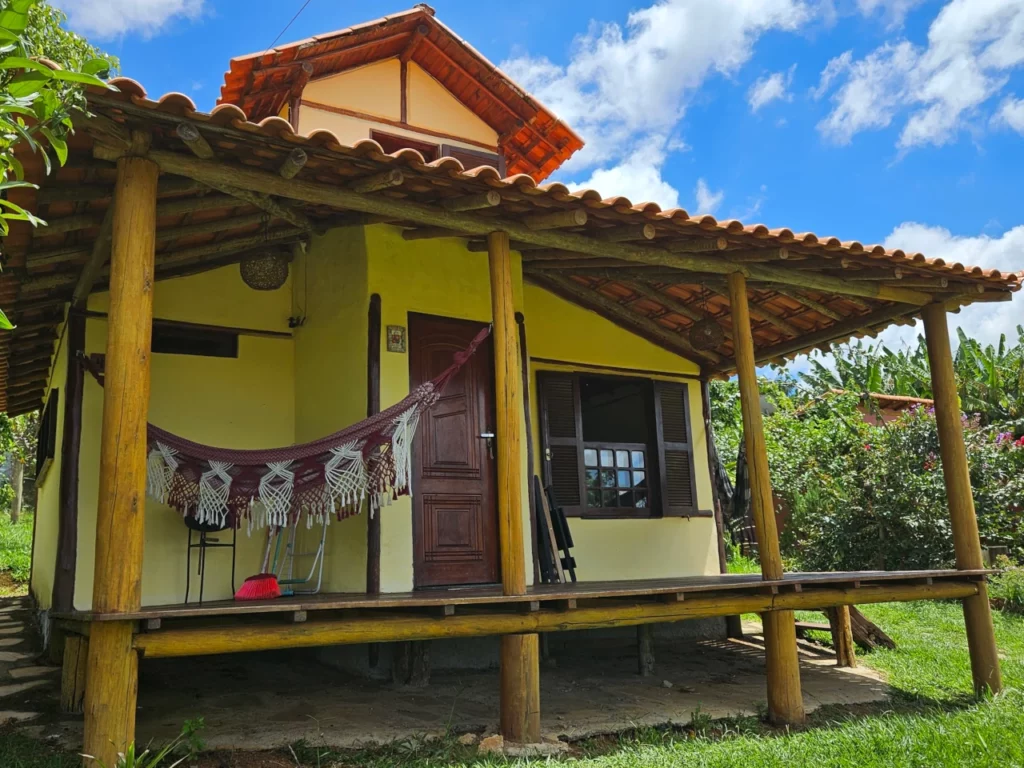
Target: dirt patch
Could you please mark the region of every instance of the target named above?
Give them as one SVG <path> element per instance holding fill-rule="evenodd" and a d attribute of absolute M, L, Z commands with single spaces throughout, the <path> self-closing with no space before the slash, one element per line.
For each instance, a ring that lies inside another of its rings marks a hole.
<path fill-rule="evenodd" d="M 0 571 L 0 597 L 18 597 L 27 596 L 28 592 L 28 584 L 23 582 L 16 581 L 9 571 Z"/>

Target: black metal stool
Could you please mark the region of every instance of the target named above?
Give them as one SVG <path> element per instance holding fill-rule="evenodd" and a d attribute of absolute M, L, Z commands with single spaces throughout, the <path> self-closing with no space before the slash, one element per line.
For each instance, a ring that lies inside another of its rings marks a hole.
<path fill-rule="evenodd" d="M 213 523 L 200 523 L 193 518 L 187 516 L 183 519 L 188 529 L 185 605 L 188 604 L 191 584 L 191 554 L 193 549 L 199 549 L 197 574 L 200 581 L 199 604 L 202 604 L 205 580 L 206 550 L 217 548 L 229 548 L 231 552 L 231 578 L 232 596 L 235 590 L 237 528 L 230 522 L 223 525 Z M 221 541 L 217 538 L 209 535 L 227 530 L 231 529 L 232 535 L 230 543 Z M 193 533 L 198 533 L 198 541 L 193 541 Z"/>

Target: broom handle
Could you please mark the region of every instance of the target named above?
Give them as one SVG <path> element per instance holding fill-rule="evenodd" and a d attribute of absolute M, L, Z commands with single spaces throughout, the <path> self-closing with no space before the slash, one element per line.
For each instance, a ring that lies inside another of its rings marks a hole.
<path fill-rule="evenodd" d="M 269 564 L 271 545 L 273 537 L 273 526 L 268 525 L 267 532 L 267 542 L 262 566 L 261 573 L 267 573 L 267 569 Z"/>

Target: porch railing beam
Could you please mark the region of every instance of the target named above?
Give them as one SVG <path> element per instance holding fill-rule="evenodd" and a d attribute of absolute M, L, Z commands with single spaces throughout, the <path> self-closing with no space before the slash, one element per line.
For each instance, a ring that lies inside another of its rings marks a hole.
<path fill-rule="evenodd" d="M 497 458 L 497 487 L 499 534 L 503 595 L 522 595 L 526 594 L 526 578 L 523 524 L 521 443 L 523 412 L 523 396 L 518 344 L 518 330 L 515 318 L 512 267 L 509 234 L 497 230 L 487 235 L 493 324 L 492 336 L 494 349 Z M 500 728 L 505 739 L 517 743 L 534 743 L 540 741 L 539 676 L 539 636 L 535 634 L 511 634 L 500 637 Z"/>
<path fill-rule="evenodd" d="M 984 568 L 976 514 L 971 486 L 945 308 L 943 304 L 932 304 L 925 307 L 922 314 L 928 351 L 941 458 L 951 520 L 957 568 L 962 570 Z M 998 692 L 1003 687 L 986 582 L 980 582 L 978 594 L 964 599 L 963 604 L 974 686 L 977 692 Z"/>
<path fill-rule="evenodd" d="M 748 465 L 752 509 L 763 578 L 767 580 L 782 579 L 783 573 L 757 379 L 746 280 L 742 273 L 734 272 L 728 278 L 737 373 L 739 381 L 743 427 Z M 769 718 L 776 724 L 796 724 L 804 720 L 794 619 L 793 611 L 782 610 L 762 613 L 767 673 L 767 691 Z"/>
<path fill-rule="evenodd" d="M 118 160 L 112 231 L 109 322 L 106 349 L 106 383 L 103 408 L 92 608 L 99 611 L 118 612 L 137 610 L 141 604 L 141 591 L 147 458 L 145 439 L 150 387 L 150 351 L 156 232 L 156 207 L 159 167 L 146 157 L 128 155 Z M 93 626 L 89 639 L 85 701 L 84 752 L 111 766 L 134 737 L 138 675 L 138 654 L 133 648 L 133 622 L 112 620 L 108 626 Z M 149 137 L 135 135 L 137 154 L 144 154 Z"/>

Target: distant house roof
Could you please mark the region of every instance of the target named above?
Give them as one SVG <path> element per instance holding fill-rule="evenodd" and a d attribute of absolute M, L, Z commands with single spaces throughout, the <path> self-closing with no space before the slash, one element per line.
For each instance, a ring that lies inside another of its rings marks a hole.
<path fill-rule="evenodd" d="M 417 63 L 499 135 L 499 148 L 505 158 L 509 175 L 525 173 L 539 181 L 547 177 L 584 145 L 582 139 L 541 104 L 434 16 L 434 9 L 421 3 L 412 9 L 322 35 L 232 59 L 217 104 L 237 104 L 253 122 L 279 114 L 290 98 L 298 96 L 305 82 L 397 56 Z"/>
<path fill-rule="evenodd" d="M 935 404 L 933 399 L 910 396 L 893 395 L 881 393 L 869 393 L 859 393 L 862 400 L 871 400 L 881 409 L 896 411 L 903 411 L 918 406 L 931 406 Z M 832 389 L 831 392 L 835 394 L 848 394 L 848 390 L 838 389 Z"/>

